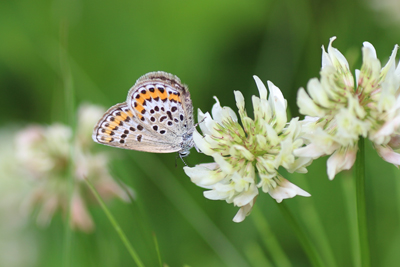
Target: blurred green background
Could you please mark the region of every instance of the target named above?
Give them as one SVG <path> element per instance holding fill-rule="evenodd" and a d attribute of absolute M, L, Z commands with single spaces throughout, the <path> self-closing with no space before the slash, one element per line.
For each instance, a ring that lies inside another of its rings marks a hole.
<path fill-rule="evenodd" d="M 195 111 L 210 111 L 216 95 L 223 105 L 235 108 L 233 90 L 241 90 L 251 111 L 251 95 L 258 94 L 252 75 L 258 75 L 265 83 L 269 79 L 282 90 L 293 116 L 298 116 L 296 93 L 299 87 L 305 87 L 310 78 L 319 76 L 321 60 L 321 45 L 327 46 L 331 36 L 338 36 L 334 44 L 347 58 L 353 71 L 361 66 L 361 47 L 363 41 L 370 41 L 375 47 L 383 65 L 400 37 L 397 2 L 388 0 L 382 2 L 346 0 L 334 1 L 315 0 L 187 1 L 104 1 L 82 0 L 36 1 L 0 1 L 0 123 L 2 128 L 32 123 L 51 124 L 55 122 L 69 123 L 67 88 L 74 88 L 74 104 L 91 103 L 109 107 L 125 100 L 128 90 L 140 76 L 148 72 L 161 70 L 175 74 L 189 87 Z M 183 163 L 173 154 L 151 154 L 133 151 L 122 151 L 98 145 L 100 150 L 113 153 L 111 173 L 136 191 L 136 202 L 129 204 L 116 200 L 107 203 L 146 266 L 159 266 L 153 236 L 158 240 L 162 261 L 171 266 L 276 266 L 263 240 L 273 237 L 260 225 L 265 219 L 290 260 L 289 266 L 311 266 L 294 233 L 281 214 L 274 200 L 264 193 L 258 197 L 255 211 L 242 223 L 231 222 L 238 209 L 221 201 L 213 201 L 203 198 L 202 189 L 195 186 L 182 170 Z M 100 207 L 94 204 L 89 208 L 97 229 L 89 235 L 75 231 L 68 234 L 61 214 L 56 215 L 48 228 L 39 228 L 33 218 L 18 235 L 30 238 L 28 242 L 18 242 L 20 237 L 16 235 L 13 243 L 1 242 L 1 237 L 8 229 L 0 229 L 0 262 L 0 266 L 136 266 Z M 351 172 L 344 172 L 329 182 L 325 170 L 326 158 L 314 161 L 306 175 L 284 175 L 291 181 L 312 194 L 311 198 L 298 197 L 284 201 L 314 241 L 327 266 L 356 266 L 354 247 L 354 186 Z M 398 170 L 379 158 L 371 147 L 367 155 L 367 206 L 372 266 L 398 266 L 400 244 L 399 227 L 400 187 Z M 193 150 L 187 161 L 191 166 L 210 160 Z M 1 220 L 7 220 L 9 214 L 1 214 Z M 14 260 L 1 259 L 3 253 Z"/>

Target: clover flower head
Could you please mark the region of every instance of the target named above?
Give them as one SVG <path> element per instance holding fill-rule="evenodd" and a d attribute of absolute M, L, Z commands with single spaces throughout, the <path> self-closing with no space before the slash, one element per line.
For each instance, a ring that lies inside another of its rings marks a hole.
<path fill-rule="evenodd" d="M 398 46 L 395 46 L 386 65 L 382 68 L 375 49 L 371 43 L 365 41 L 362 48 L 363 60 L 361 69 L 355 71 L 355 82 L 346 59 L 338 50 L 332 47 L 332 43 L 337 37 L 331 37 L 327 53 L 323 47 L 322 56 L 322 67 L 320 73 L 320 79 L 314 78 L 307 83 L 307 91 L 301 87 L 298 93 L 297 103 L 302 114 L 307 115 L 303 123 L 308 130 L 304 137 L 306 146 L 296 150 L 295 155 L 316 158 L 325 155 L 331 155 L 327 163 L 327 170 L 329 179 L 333 179 L 338 172 L 349 169 L 353 166 L 358 148 L 358 140 L 362 137 L 370 139 L 378 153 L 383 159 L 396 165 L 400 165 L 400 155 L 393 151 L 391 144 L 395 144 L 399 134 L 400 118 L 400 100 L 399 96 L 400 78 L 400 68 L 396 66 L 395 62 Z"/>
<path fill-rule="evenodd" d="M 74 137 L 70 127 L 62 124 L 55 124 L 47 126 L 34 125 L 28 126 L 17 133 L 15 140 L 16 162 L 18 166 L 19 177 L 30 183 L 30 191 L 26 193 L 23 207 L 28 212 L 39 206 L 37 220 L 40 225 L 48 225 L 56 211 L 71 212 L 70 221 L 71 227 L 86 232 L 93 231 L 94 225 L 87 207 L 90 200 L 87 196 L 91 195 L 83 179 L 89 179 L 99 193 L 104 198 L 118 197 L 125 201 L 129 201 L 128 195 L 114 180 L 108 170 L 109 155 L 102 153 L 94 153 L 91 149 L 91 134 L 98 117 L 103 114 L 103 109 L 97 106 L 89 105 L 83 105 L 78 112 L 78 123 L 76 135 Z M 71 169 L 73 181 L 68 180 Z M 73 184 L 72 197 L 69 188 Z"/>
<path fill-rule="evenodd" d="M 20 167 L 15 164 L 16 161 L 13 143 L 9 141 L 15 137 L 15 129 L 8 127 L 2 127 L 0 130 L 0 169 L 1 173 L 0 180 L 0 243 L 1 248 L 0 252 L 0 266 L 30 266 L 36 261 L 38 254 L 38 244 L 36 235 L 25 229 L 29 221 L 29 216 L 21 208 L 21 201 L 30 190 L 29 185 L 21 181 L 14 176 L 15 170 Z M 16 255 L 23 255 L 23 257 L 16 257 Z"/>
<path fill-rule="evenodd" d="M 301 124 L 297 118 L 293 119 L 288 123 L 286 113 L 287 103 L 278 87 L 268 80 L 269 96 L 265 86 L 258 77 L 254 76 L 259 92 L 259 97 L 253 95 L 252 99 L 254 114 L 254 119 L 249 117 L 245 109 L 245 102 L 242 93 L 238 91 L 234 91 L 236 102 L 241 123 L 233 110 L 228 107 L 221 107 L 219 100 L 215 98 L 216 102 L 212 109 L 212 117 L 208 112 L 204 113 L 199 110 L 198 117 L 203 135 L 194 131 L 193 139 L 200 151 L 212 157 L 215 162 L 198 165 L 194 167 L 184 167 L 185 172 L 195 184 L 210 190 L 203 192 L 206 198 L 214 200 L 224 200 L 228 203 L 232 203 L 240 208 L 233 220 L 240 223 L 250 213 L 260 189 L 281 203 L 283 199 L 291 198 L 297 195 L 310 196 L 310 194 L 291 183 L 278 173 L 278 168 L 282 166 L 290 172 L 298 172 L 303 173 L 307 172 L 306 168 L 311 162 L 311 157 L 298 157 L 293 154 L 293 150 L 302 146 L 303 142 L 301 138 Z"/>

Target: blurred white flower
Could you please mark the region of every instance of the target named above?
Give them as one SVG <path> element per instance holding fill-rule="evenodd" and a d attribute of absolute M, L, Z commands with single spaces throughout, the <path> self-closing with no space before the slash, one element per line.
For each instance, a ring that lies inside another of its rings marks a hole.
<path fill-rule="evenodd" d="M 22 179 L 13 175 L 17 169 L 13 143 L 9 141 L 14 138 L 15 130 L 8 127 L 0 129 L 0 169 L 1 173 L 0 178 L 0 266 L 23 267 L 36 266 L 37 252 L 38 243 L 33 232 L 28 230 L 28 214 L 21 209 L 21 201 L 30 190 L 28 183 Z"/>
<path fill-rule="evenodd" d="M 376 22 L 380 23 L 386 27 L 390 27 L 397 26 L 400 21 L 400 18 L 398 14 L 400 13 L 400 2 L 397 0 L 368 0 L 367 2 L 371 8 L 375 11 L 377 11 L 375 17 L 378 18 Z"/>
<path fill-rule="evenodd" d="M 239 124 L 238 119 L 234 111 L 228 107 L 221 107 L 217 98 L 212 110 L 212 117 L 207 111 L 206 115 L 199 110 L 200 127 L 204 136 L 195 131 L 193 136 L 196 146 L 204 153 L 213 157 L 215 163 L 200 164 L 194 167 L 183 167 L 186 173 L 196 185 L 208 189 L 204 194 L 206 198 L 216 200 L 224 200 L 228 203 L 232 203 L 240 208 L 233 220 L 240 223 L 251 211 L 260 188 L 263 192 L 268 193 L 279 202 L 287 198 L 291 198 L 297 195 L 306 196 L 310 195 L 285 179 L 277 172 L 280 165 L 290 172 L 298 172 L 303 173 L 307 172 L 305 167 L 311 163 L 311 157 L 297 157 L 293 155 L 293 150 L 302 146 L 300 122 L 296 118 L 287 123 L 286 109 L 287 105 L 280 90 L 268 80 L 270 95 L 267 99 L 267 89 L 258 77 L 254 76 L 259 91 L 260 97 L 253 96 L 254 120 L 247 116 L 243 95 L 238 91 L 234 91 L 237 105 L 242 125 Z"/>
<path fill-rule="evenodd" d="M 395 58 L 399 47 L 396 45 L 387 64 L 382 69 L 373 45 L 365 41 L 362 48 L 363 58 L 362 70 L 356 70 L 356 86 L 346 59 L 338 50 L 332 47 L 332 43 L 337 37 L 331 37 L 327 53 L 323 46 L 321 76 L 320 80 L 315 78 L 308 81 L 307 92 L 301 87 L 298 93 L 297 103 L 300 109 L 300 113 L 307 115 L 302 123 L 306 133 L 303 137 L 307 145 L 296 150 L 295 154 L 300 156 L 317 158 L 324 155 L 332 155 L 327 161 L 327 170 L 329 179 L 333 179 L 338 172 L 350 169 L 354 164 L 358 147 L 358 141 L 360 137 L 369 137 L 380 156 L 385 160 L 396 165 L 400 165 L 400 156 L 391 149 L 398 139 L 400 122 L 400 100 L 399 96 L 400 76 L 400 68 L 395 66 Z"/>
<path fill-rule="evenodd" d="M 91 193 L 83 179 L 89 179 L 101 196 L 106 199 L 118 197 L 125 201 L 129 201 L 129 196 L 113 179 L 108 170 L 109 155 L 102 153 L 94 153 L 91 148 L 93 143 L 91 139 L 92 130 L 98 118 L 102 116 L 104 110 L 98 106 L 84 105 L 78 110 L 78 117 L 76 134 L 74 137 L 71 129 L 67 126 L 60 124 L 55 124 L 47 126 L 41 126 L 37 125 L 29 126 L 17 133 L 15 140 L 15 152 L 16 158 L 15 163 L 19 166 L 18 170 L 19 174 L 25 181 L 30 183 L 30 189 L 24 197 L 24 209 L 28 212 L 34 209 L 38 208 L 37 222 L 41 225 L 49 224 L 55 212 L 60 211 L 64 213 L 70 211 L 70 223 L 73 228 L 86 232 L 93 231 L 94 224 L 87 209 L 88 201 Z M 68 178 L 74 177 L 73 182 Z"/>
<path fill-rule="evenodd" d="M 83 150 L 90 149 L 94 144 L 93 140 L 88 138 L 88 134 L 92 135 L 94 126 L 98 120 L 100 113 L 100 118 L 104 112 L 104 108 L 96 105 L 84 104 L 79 107 L 78 113 L 78 118 L 76 130 L 76 141 L 78 146 Z"/>

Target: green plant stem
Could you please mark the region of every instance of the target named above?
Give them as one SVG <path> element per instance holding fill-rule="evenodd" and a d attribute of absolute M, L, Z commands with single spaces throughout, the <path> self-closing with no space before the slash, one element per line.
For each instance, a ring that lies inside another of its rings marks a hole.
<path fill-rule="evenodd" d="M 349 172 L 343 172 L 340 179 L 342 186 L 344 194 L 344 200 L 346 204 L 346 211 L 349 222 L 349 231 L 348 238 L 351 249 L 351 253 L 352 263 L 349 265 L 356 267 L 361 267 L 360 251 L 358 239 L 358 228 L 357 217 L 356 196 L 354 193 L 356 189 L 355 180 L 353 175 Z"/>
<path fill-rule="evenodd" d="M 258 266 L 267 267 L 272 267 L 277 266 L 281 267 L 281 266 L 271 263 L 262 247 L 256 242 L 258 241 L 254 241 L 245 245 L 243 251 L 246 256 L 247 259 L 252 267 L 260 267 Z"/>
<path fill-rule="evenodd" d="M 162 267 L 163 266 L 160 252 L 157 238 L 155 233 L 153 233 L 153 239 L 157 254 L 157 255 L 159 262 L 160 267 Z"/>
<path fill-rule="evenodd" d="M 66 113 L 65 111 L 67 124 L 71 127 L 73 135 L 70 139 L 74 141 L 75 133 L 75 109 L 74 104 L 75 96 L 73 84 L 73 80 L 69 65 L 68 56 L 66 51 L 68 31 L 68 22 L 65 18 L 60 21 L 60 32 L 59 30 L 60 38 L 59 46 L 60 68 L 60 75 L 63 82 L 63 89 L 64 87 Z M 71 266 L 71 258 L 72 234 L 70 224 L 70 205 L 68 205 L 66 215 L 64 237 L 63 260 L 63 265 L 67 267 Z M 74 187 L 74 162 L 75 150 L 73 141 L 70 141 L 70 151 L 68 163 L 67 183 L 68 195 L 68 203 L 70 203 Z"/>
<path fill-rule="evenodd" d="M 292 228 L 297 236 L 299 241 L 308 257 L 313 267 L 320 267 L 325 266 L 322 261 L 316 249 L 312 243 L 308 236 L 304 231 L 304 230 L 299 224 L 288 208 L 285 204 L 286 203 L 278 203 L 278 207 L 288 223 L 292 226 Z"/>
<path fill-rule="evenodd" d="M 124 244 L 131 256 L 135 262 L 139 267 L 144 267 L 144 266 L 138 255 L 127 238 L 125 234 L 114 217 L 108 209 L 107 207 L 96 190 L 93 186 L 88 180 L 89 179 L 85 179 L 85 181 L 98 201 L 101 207 L 110 221 L 114 228 L 117 232 L 120 238 Z"/>
<path fill-rule="evenodd" d="M 274 262 L 275 266 L 286 267 L 291 267 L 292 265 L 280 244 L 271 230 L 267 220 L 264 217 L 257 204 L 253 208 L 252 213 L 250 217 L 253 221 L 255 226 L 260 234 L 263 242 L 265 246 L 269 252 Z"/>
<path fill-rule="evenodd" d="M 365 184 L 365 149 L 364 138 L 360 138 L 358 145 L 359 150 L 358 151 L 355 165 L 356 169 L 355 171 L 356 175 L 356 196 L 357 212 L 358 232 L 360 251 L 360 255 L 361 263 L 363 267 L 370 267 L 369 247 L 367 229 L 366 207 Z"/>
<path fill-rule="evenodd" d="M 320 253 L 322 259 L 324 259 L 325 267 L 334 267 L 338 266 L 331 246 L 329 236 L 328 238 L 327 233 L 321 218 L 321 215 L 318 211 L 315 204 L 315 199 L 311 198 L 304 201 L 298 201 L 298 209 L 302 211 L 299 215 L 303 223 L 305 228 L 308 232 L 310 237 L 314 242 Z M 304 174 L 296 173 L 291 174 L 291 178 L 296 179 L 296 184 L 309 193 L 311 189 L 309 185 L 309 180 Z"/>

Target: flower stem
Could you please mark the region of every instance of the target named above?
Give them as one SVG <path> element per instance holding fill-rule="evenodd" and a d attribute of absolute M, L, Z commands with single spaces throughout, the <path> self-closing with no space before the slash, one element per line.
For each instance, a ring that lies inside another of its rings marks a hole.
<path fill-rule="evenodd" d="M 278 203 L 278 207 L 288 223 L 292 226 L 292 228 L 297 236 L 299 241 L 308 257 L 313 267 L 320 267 L 325 266 L 322 261 L 315 247 L 311 242 L 311 241 L 308 236 L 305 232 L 304 230 L 299 224 L 293 215 L 285 204 L 286 203 Z"/>
<path fill-rule="evenodd" d="M 250 216 L 253 220 L 254 224 L 261 236 L 264 244 L 267 249 L 270 253 L 273 260 L 276 266 L 287 267 L 291 267 L 292 265 L 280 244 L 274 235 L 273 231 L 271 231 L 270 227 L 267 221 L 263 216 L 258 206 L 259 205 L 254 205 L 252 212 L 252 216 Z"/>
<path fill-rule="evenodd" d="M 67 124 L 71 127 L 73 134 L 71 140 L 74 140 L 75 130 L 75 95 L 73 83 L 73 78 L 70 69 L 68 55 L 66 49 L 67 45 L 68 29 L 68 22 L 64 17 L 60 22 L 59 52 L 60 62 L 60 72 L 63 83 L 65 98 L 65 102 L 66 112 L 65 112 Z M 63 258 L 63 265 L 66 267 L 71 267 L 71 261 L 72 234 L 70 224 L 70 205 L 68 205 L 66 214 L 67 214 L 65 222 Z M 74 175 L 74 159 L 75 149 L 72 141 L 70 144 L 70 151 L 68 163 L 67 174 L 68 203 L 70 203 L 75 181 Z"/>
<path fill-rule="evenodd" d="M 323 223 L 319 213 L 317 209 L 313 198 L 311 198 L 306 201 L 298 201 L 298 209 L 302 211 L 299 215 L 303 223 L 306 230 L 308 231 L 310 239 L 312 239 L 319 251 L 321 256 L 325 262 L 325 267 L 333 267 L 338 266 L 335 257 L 330 241 Z M 291 174 L 291 178 L 296 179 L 297 183 L 301 188 L 308 192 L 311 190 L 309 183 L 304 174 L 296 173 Z"/>
<path fill-rule="evenodd" d="M 364 138 L 360 138 L 358 145 L 359 151 L 358 149 L 357 155 L 355 167 L 356 167 L 355 174 L 356 172 L 356 198 L 357 212 L 358 232 L 360 251 L 361 266 L 366 267 L 370 266 L 369 249 L 367 230 L 366 206 L 365 185 L 365 144 Z"/>
<path fill-rule="evenodd" d="M 344 172 L 340 180 L 343 189 L 344 195 L 344 200 L 346 204 L 346 210 L 347 216 L 349 220 L 349 232 L 348 239 L 351 249 L 351 256 L 352 262 L 348 261 L 350 265 L 356 267 L 361 267 L 360 250 L 358 239 L 358 228 L 357 217 L 356 196 L 354 193 L 356 187 L 354 177 L 350 172 Z"/>
<path fill-rule="evenodd" d="M 160 267 L 162 267 L 163 266 L 160 252 L 157 238 L 155 233 L 153 233 L 153 239 L 155 246 L 157 254 L 157 255 L 159 262 Z"/>
<path fill-rule="evenodd" d="M 108 209 L 107 207 L 96 190 L 87 178 L 85 181 L 98 201 L 101 207 L 110 221 L 114 228 L 117 232 L 120 238 L 124 244 L 131 256 L 135 262 L 139 267 L 144 267 L 144 266 L 138 255 L 127 238 L 125 234 L 114 217 Z"/>

